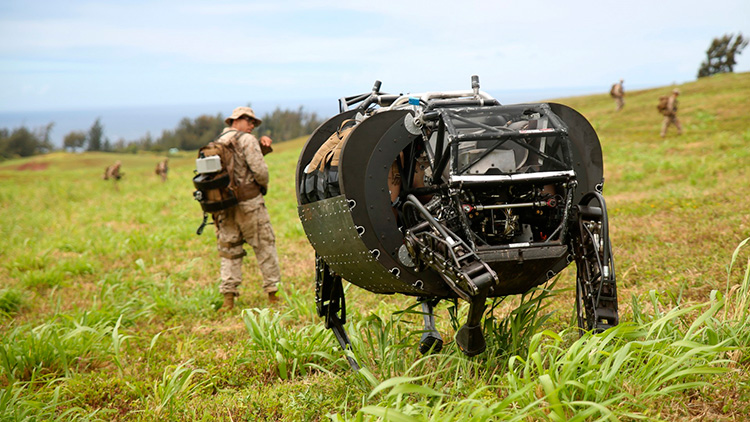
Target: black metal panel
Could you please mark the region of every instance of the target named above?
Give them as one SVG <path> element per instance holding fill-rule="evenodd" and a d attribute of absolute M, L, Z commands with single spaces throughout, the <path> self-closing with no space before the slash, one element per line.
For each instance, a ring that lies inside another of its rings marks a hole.
<path fill-rule="evenodd" d="M 395 110 L 378 113 L 365 120 L 356 127 L 349 136 L 342 150 L 340 160 L 340 191 L 350 200 L 355 200 L 355 205 L 351 211 L 353 222 L 364 229 L 361 238 L 367 249 L 380 251 L 378 262 L 389 271 L 397 272 L 400 281 L 409 288 L 399 293 L 412 294 L 410 285 L 423 285 L 424 293 L 442 297 L 451 297 L 455 295 L 434 272 L 416 272 L 400 263 L 397 258 L 398 250 L 403 243 L 403 235 L 399 229 L 391 205 L 387 182 L 388 171 L 399 153 L 418 137 L 405 130 L 404 117 L 410 112 L 402 110 Z"/>
<path fill-rule="evenodd" d="M 486 251 L 478 251 L 477 255 L 486 262 L 498 274 L 499 285 L 490 292 L 489 297 L 504 296 L 524 293 L 534 287 L 542 284 L 562 271 L 573 261 L 572 253 L 567 246 L 556 246 L 543 252 L 538 248 L 521 248 L 506 250 L 499 254 Z"/>
<path fill-rule="evenodd" d="M 579 184 L 574 197 L 574 203 L 579 203 L 584 194 L 601 189 L 603 181 L 603 162 L 602 151 L 598 136 L 587 119 L 575 110 L 565 105 L 556 103 L 548 103 L 551 109 L 568 127 L 568 131 L 574 163 L 573 167 Z"/>
<path fill-rule="evenodd" d="M 353 284 L 375 293 L 384 293 L 388 294 L 397 292 L 414 295 L 425 294 L 420 289 L 406 284 L 392 275 L 376 260 L 372 251 L 367 248 L 360 238 L 356 226 L 352 220 L 347 199 L 342 195 L 299 206 L 298 211 L 303 227 L 312 246 L 328 265 L 340 276 Z"/>
<path fill-rule="evenodd" d="M 476 253 L 482 260 L 490 264 L 500 262 L 512 261 L 521 265 L 524 261 L 552 258 L 560 258 L 567 255 L 568 249 L 567 245 L 551 245 L 549 246 L 528 247 L 508 248 L 497 248 L 479 247 Z"/>
<path fill-rule="evenodd" d="M 569 251 L 567 246 L 563 245 L 552 246 L 487 250 L 478 250 L 477 255 L 488 264 L 498 274 L 499 284 L 491 290 L 489 297 L 503 296 L 523 293 L 536 286 L 542 284 L 565 268 L 568 264 Z"/>

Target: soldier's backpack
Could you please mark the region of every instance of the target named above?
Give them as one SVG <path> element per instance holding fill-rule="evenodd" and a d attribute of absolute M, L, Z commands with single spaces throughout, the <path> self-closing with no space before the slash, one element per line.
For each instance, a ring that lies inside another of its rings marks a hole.
<path fill-rule="evenodd" d="M 213 213 L 231 208 L 239 202 L 236 193 L 236 184 L 233 173 L 234 165 L 234 144 L 237 134 L 227 143 L 221 143 L 215 140 L 200 149 L 196 161 L 196 170 L 198 174 L 193 179 L 193 184 L 196 189 L 193 194 L 194 198 L 200 203 L 202 210 L 206 213 Z"/>
<path fill-rule="evenodd" d="M 236 142 L 242 132 L 238 132 L 227 142 L 218 142 L 220 137 L 200 149 L 196 161 L 196 170 L 197 174 L 193 179 L 193 184 L 196 189 L 193 194 L 194 198 L 199 202 L 204 213 L 203 221 L 196 234 L 201 234 L 207 222 L 207 213 L 214 213 L 232 208 L 241 202 L 266 193 L 265 188 L 257 183 L 245 184 L 240 185 L 234 176 L 234 159 L 237 148 Z"/>
<path fill-rule="evenodd" d="M 228 142 L 219 142 L 218 139 L 213 141 L 199 150 L 196 162 L 196 169 L 197 175 L 192 179 L 195 188 L 194 197 L 200 204 L 204 212 L 213 213 L 231 208 L 239 202 L 253 198 L 264 192 L 264 188 L 256 183 L 240 185 L 234 177 L 234 159 L 237 147 L 236 142 L 241 132 L 237 132 Z"/>
<path fill-rule="evenodd" d="M 669 96 L 660 96 L 659 99 L 657 106 L 657 109 L 660 113 L 664 115 L 668 114 L 668 104 Z"/>
<path fill-rule="evenodd" d="M 617 96 L 616 91 L 616 85 L 618 84 L 613 84 L 610 90 L 610 96 L 614 98 L 615 97 Z"/>

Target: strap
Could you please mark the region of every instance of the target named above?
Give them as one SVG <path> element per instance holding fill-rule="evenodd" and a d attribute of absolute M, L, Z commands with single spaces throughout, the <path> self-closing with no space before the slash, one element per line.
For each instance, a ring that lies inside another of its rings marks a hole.
<path fill-rule="evenodd" d="M 339 136 L 341 136 L 341 132 L 350 127 L 352 127 L 357 124 L 357 123 L 356 119 L 347 119 L 343 121 L 342 122 L 337 131 L 339 134 Z"/>
<path fill-rule="evenodd" d="M 232 254 L 225 252 L 219 251 L 219 255 L 224 258 L 233 259 L 243 258 L 243 257 L 247 255 L 247 253 L 243 248 L 242 252 L 240 252 L 236 254 Z"/>
<path fill-rule="evenodd" d="M 224 188 L 228 187 L 230 182 L 228 174 L 224 173 L 220 173 L 217 177 L 213 178 L 208 177 L 204 174 L 200 174 L 193 178 L 193 183 L 195 188 L 201 190 L 207 190 Z"/>
<path fill-rule="evenodd" d="M 350 119 L 343 122 L 335 133 L 331 134 L 327 140 L 318 148 L 312 159 L 306 168 L 305 172 L 310 173 L 316 169 L 320 171 L 325 171 L 325 166 L 326 160 L 330 160 L 332 166 L 337 166 L 341 149 L 341 143 L 351 130 L 356 122 Z M 329 152 L 333 152 L 329 159 Z"/>
<path fill-rule="evenodd" d="M 234 242 L 224 242 L 220 241 L 218 242 L 219 246 L 229 249 L 234 247 L 241 246 L 246 242 L 242 239 L 238 240 L 240 241 Z"/>
<path fill-rule="evenodd" d="M 242 201 L 256 197 L 257 195 L 261 193 L 265 195 L 266 188 L 257 183 L 255 173 L 252 168 L 248 164 L 244 152 L 238 149 L 235 142 L 246 132 L 233 131 L 238 132 L 229 142 L 232 154 L 232 164 L 227 166 L 227 170 L 231 176 L 230 186 L 237 186 L 236 192 L 240 201 Z M 253 178 L 253 183 L 251 183 L 250 187 L 242 186 L 235 182 L 234 177 L 234 157 L 238 154 L 242 156 L 244 162 Z M 262 155 L 265 155 L 262 147 L 258 139 L 258 143 L 261 148 Z M 226 131 L 222 136 L 230 132 L 232 131 Z"/>
<path fill-rule="evenodd" d="M 214 138 L 212 142 L 215 142 L 219 140 L 220 138 L 229 133 L 236 132 L 239 134 L 234 136 L 237 137 L 238 135 L 242 135 L 235 129 L 231 129 L 227 131 L 221 133 L 215 138 Z"/>
<path fill-rule="evenodd" d="M 211 213 L 215 213 L 232 207 L 237 205 L 238 201 L 236 197 L 232 197 L 222 201 L 210 202 L 200 202 L 202 208 L 204 212 Z"/>
<path fill-rule="evenodd" d="M 201 235 L 204 229 L 207 224 L 214 224 L 212 223 L 208 223 L 207 220 L 208 214 L 205 212 L 204 211 L 202 222 L 196 232 L 197 235 Z"/>
<path fill-rule="evenodd" d="M 235 157 L 237 153 L 237 150 L 235 142 L 241 135 L 241 132 L 234 130 L 235 134 L 226 144 L 231 153 L 231 159 L 229 163 L 227 163 L 226 169 L 229 176 L 230 180 L 229 186 L 237 186 L 234 173 Z M 229 131 L 222 135 L 225 135 L 233 131 Z"/>

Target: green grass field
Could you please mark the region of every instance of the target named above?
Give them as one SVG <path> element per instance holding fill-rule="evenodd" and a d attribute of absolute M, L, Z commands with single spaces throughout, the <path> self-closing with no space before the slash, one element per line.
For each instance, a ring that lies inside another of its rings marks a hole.
<path fill-rule="evenodd" d="M 621 325 L 604 333 L 580 338 L 575 330 L 573 265 L 544 289 L 494 302 L 486 323 L 487 351 L 476 358 L 464 358 L 451 339 L 468 307 L 444 302 L 437 309 L 438 327 L 447 343 L 441 354 L 423 357 L 416 351 L 422 325 L 413 297 L 376 295 L 348 285 L 349 333 L 363 370 L 353 374 L 331 333 L 326 330 L 314 310 L 314 255 L 297 217 L 293 173 L 304 138 L 280 144 L 267 159 L 272 174 L 267 203 L 276 235 L 282 271 L 282 303 L 269 309 L 260 289 L 260 275 L 251 253 L 246 262 L 240 305 L 229 314 L 217 314 L 219 266 L 213 227 L 195 236 L 202 212 L 191 196 L 194 152 L 171 157 L 169 181 L 162 183 L 152 170 L 160 158 L 152 154 L 58 153 L 0 163 L 0 420 L 118 420 L 445 421 L 464 420 L 565 421 L 602 420 L 737 421 L 750 419 L 750 244 L 750 143 L 750 73 L 720 75 L 681 85 L 680 117 L 686 133 L 678 137 L 672 128 L 665 140 L 659 137 L 661 118 L 655 108 L 658 96 L 668 94 L 672 87 L 627 93 L 625 109 L 616 114 L 614 103 L 606 94 L 557 100 L 581 111 L 597 129 L 604 152 L 607 201 L 618 276 Z M 104 167 L 121 159 L 125 176 L 118 184 L 102 180 Z"/>

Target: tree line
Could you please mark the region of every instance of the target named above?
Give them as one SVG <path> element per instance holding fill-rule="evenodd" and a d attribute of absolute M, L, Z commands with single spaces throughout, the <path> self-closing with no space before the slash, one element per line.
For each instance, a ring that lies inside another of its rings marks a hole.
<path fill-rule="evenodd" d="M 76 130 L 64 135 L 62 149 L 68 151 L 94 151 L 135 153 L 139 151 L 164 151 L 174 148 L 182 150 L 195 150 L 214 140 L 226 125 L 223 117 L 220 113 L 215 115 L 202 115 L 193 119 L 184 117 L 173 130 L 164 130 L 159 138 L 154 138 L 149 132 L 137 140 L 126 140 L 121 138 L 113 142 L 105 135 L 105 128 L 99 117 L 88 130 Z M 310 134 L 324 121 L 314 112 L 306 112 L 302 106 L 295 110 L 277 108 L 273 112 L 264 114 L 261 118 L 263 122 L 254 132 L 255 136 L 269 135 L 277 142 L 282 142 Z M 28 156 L 50 152 L 56 149 L 50 140 L 50 133 L 55 123 L 34 129 L 23 127 L 12 130 L 0 128 L 0 160 Z"/>
<path fill-rule="evenodd" d="M 0 159 L 5 159 L 15 157 L 24 157 L 38 154 L 42 154 L 54 150 L 54 146 L 50 140 L 50 133 L 55 123 L 49 123 L 47 125 L 33 129 L 22 127 L 11 130 L 6 128 L 0 128 Z"/>
<path fill-rule="evenodd" d="M 207 144 L 216 138 L 225 126 L 224 116 L 220 113 L 214 116 L 203 115 L 193 119 L 183 118 L 175 129 L 163 131 L 161 137 L 155 140 L 148 138 L 142 139 L 138 145 L 142 149 L 159 151 L 174 148 L 185 150 L 195 150 Z M 324 121 L 314 112 L 306 112 L 302 106 L 296 110 L 282 109 L 277 107 L 272 113 L 267 113 L 261 116 L 262 125 L 256 128 L 253 133 L 258 137 L 265 135 L 272 137 L 275 142 L 282 142 L 308 135 Z"/>

